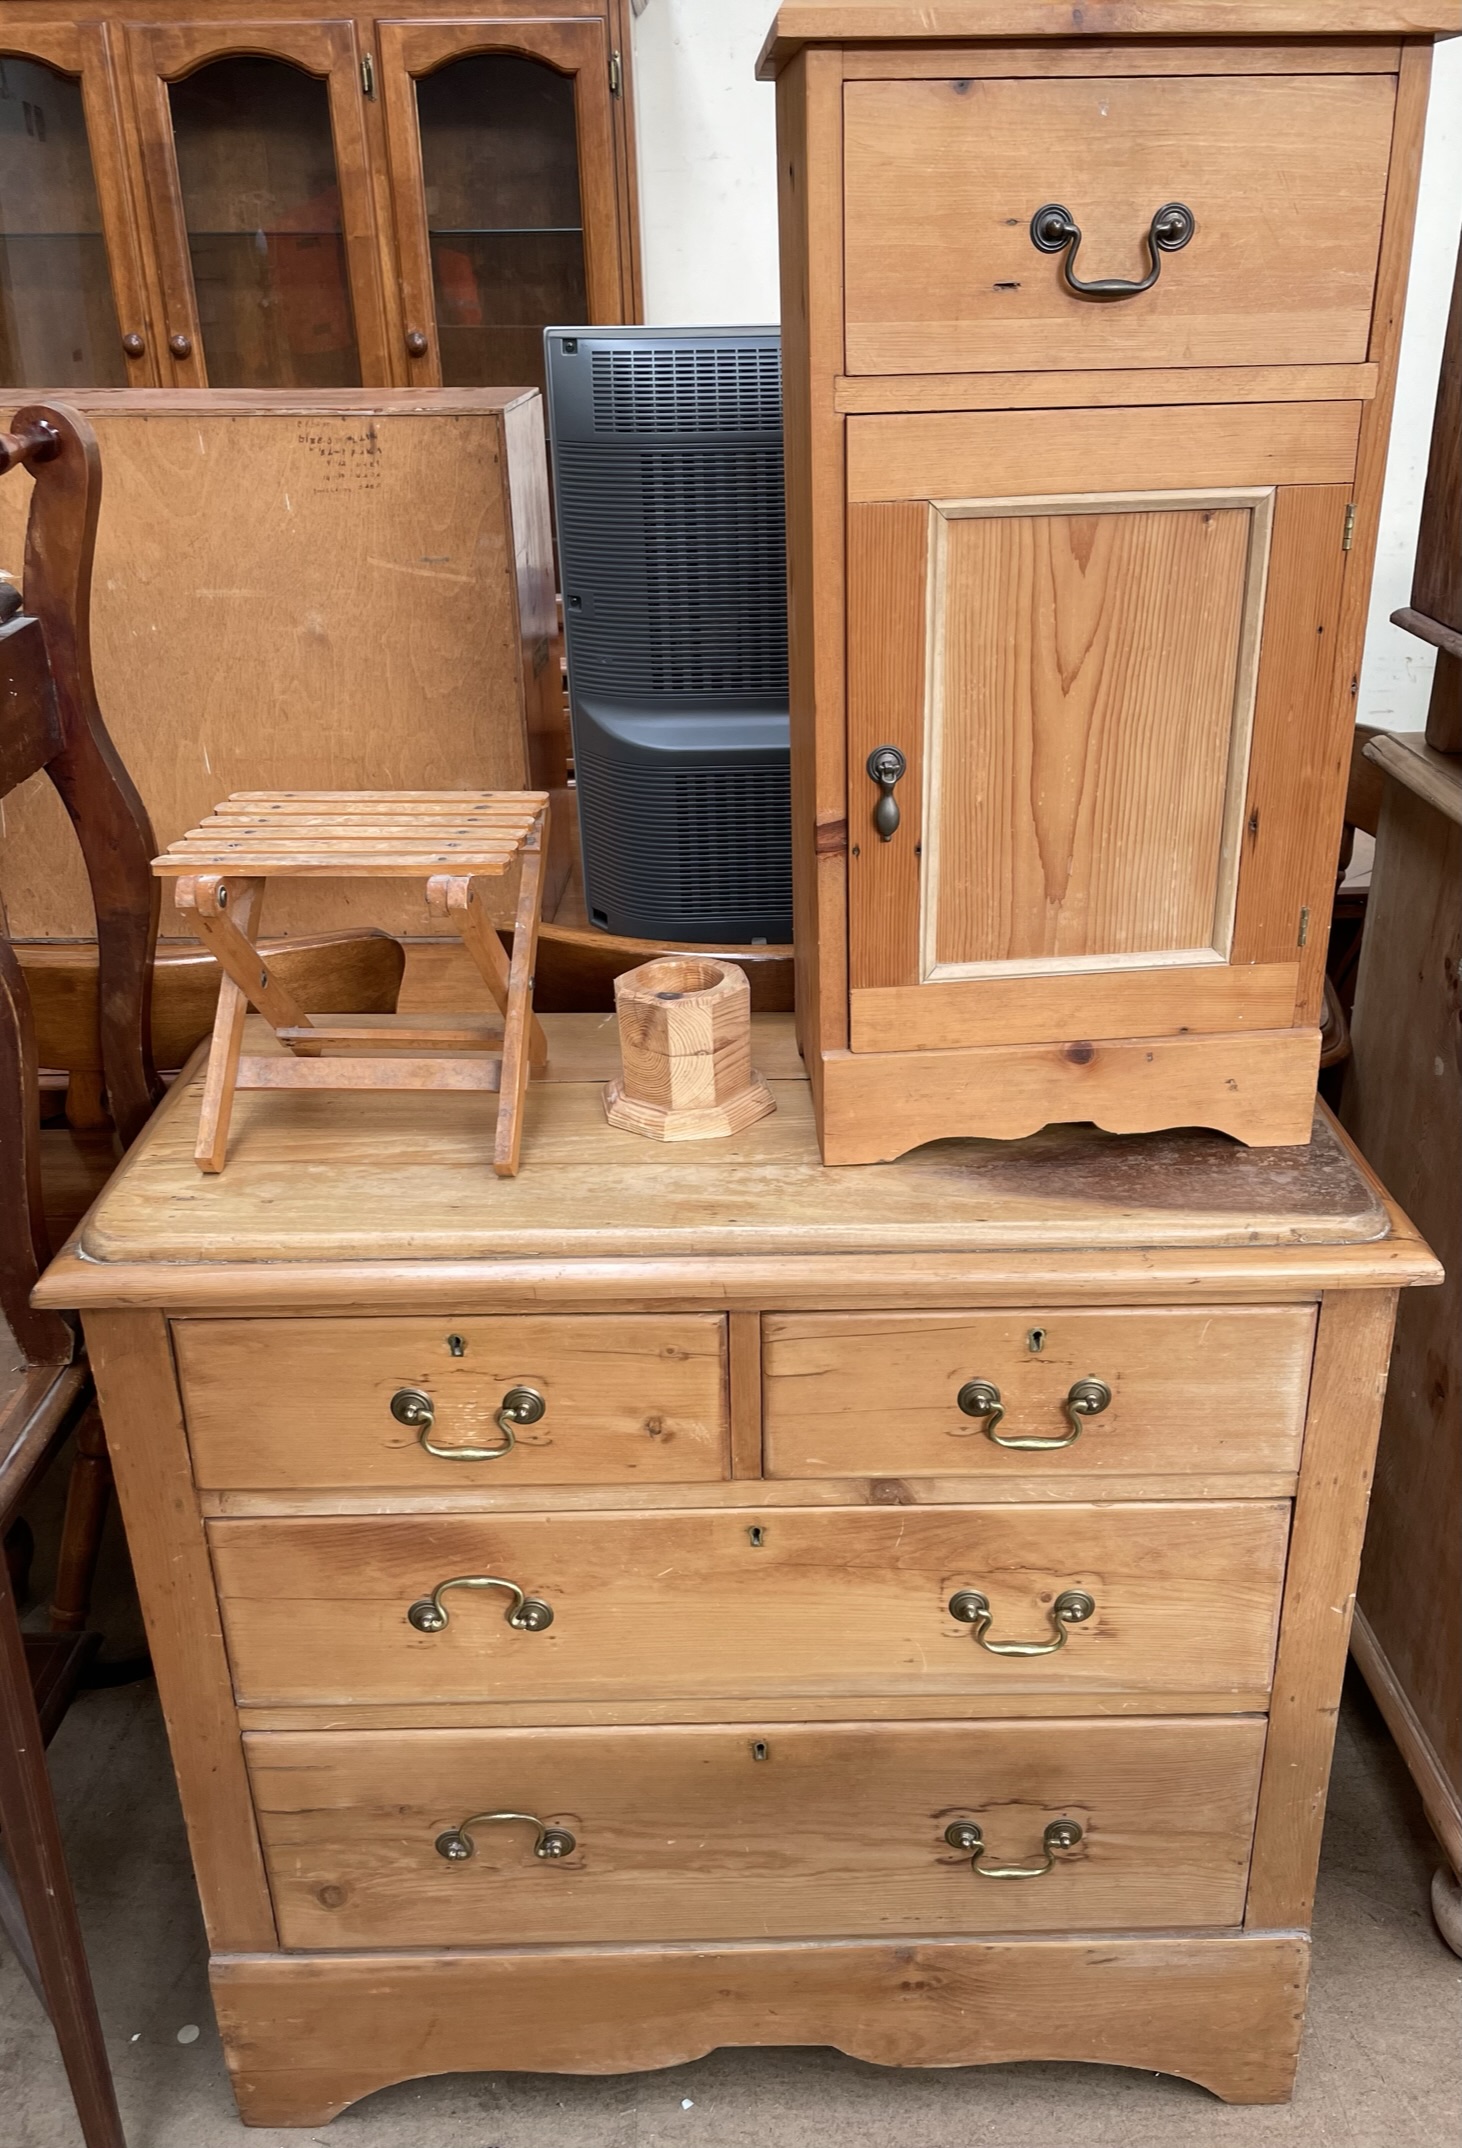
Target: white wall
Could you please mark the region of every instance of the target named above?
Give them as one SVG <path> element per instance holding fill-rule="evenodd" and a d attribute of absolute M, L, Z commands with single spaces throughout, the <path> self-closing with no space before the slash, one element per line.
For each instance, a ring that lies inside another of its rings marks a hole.
<path fill-rule="evenodd" d="M 754 79 L 755 58 L 775 9 L 775 0 L 644 0 L 633 32 L 646 320 L 663 325 L 771 322 L 778 317 L 774 90 Z M 1420 729 L 1425 720 L 1433 653 L 1389 624 L 1389 612 L 1409 602 L 1411 571 L 1446 313 L 1462 215 L 1462 38 L 1437 49 L 1413 265 L 1371 612 L 1358 704 L 1359 719 L 1396 728 Z"/>

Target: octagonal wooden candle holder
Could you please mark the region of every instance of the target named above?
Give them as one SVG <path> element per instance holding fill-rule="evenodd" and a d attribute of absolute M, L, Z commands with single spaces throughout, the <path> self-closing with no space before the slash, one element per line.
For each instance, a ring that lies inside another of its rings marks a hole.
<path fill-rule="evenodd" d="M 752 1068 L 750 1050 L 750 991 L 746 975 L 736 964 L 709 957 L 679 955 L 659 958 L 621 975 L 614 982 L 623 1071 L 605 1087 L 605 1110 L 610 1123 L 662 1141 L 719 1138 L 737 1132 L 776 1109 L 770 1091 Z"/>

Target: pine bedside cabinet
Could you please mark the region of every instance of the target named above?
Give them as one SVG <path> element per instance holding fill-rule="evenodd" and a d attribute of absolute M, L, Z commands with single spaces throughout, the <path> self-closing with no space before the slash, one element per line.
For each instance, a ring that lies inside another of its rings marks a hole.
<path fill-rule="evenodd" d="M 1019 1144 L 951 1140 L 879 1169 L 824 1169 L 788 1019 L 758 1016 L 753 1049 L 777 1112 L 726 1141 L 664 1145 L 605 1124 L 601 1084 L 617 1067 L 613 1028 L 597 1016 L 546 1016 L 551 1071 L 529 1091 L 522 1175 L 495 1179 L 490 1095 L 254 1092 L 239 1097 L 228 1171 L 204 1180 L 194 1166 L 200 1073 L 183 1078 L 41 1287 L 44 1303 L 83 1311 L 210 1935 L 213 1989 L 241 2112 L 256 2125 L 313 2125 L 397 2079 L 471 2068 L 611 2072 L 676 2064 L 724 2044 L 823 2044 L 890 2065 L 1080 2058 L 1183 2074 L 1236 2102 L 1289 2096 L 1304 2010 L 1308 1917 L 1397 1288 L 1437 1280 L 1437 1264 L 1322 1116 L 1307 1146 L 1267 1151 L 1198 1130 L 1115 1139 L 1089 1128 L 1050 1129 Z"/>
<path fill-rule="evenodd" d="M 828 1163 L 884 1160 L 946 1135 L 1023 1136 L 1052 1121 L 1088 1120 L 1122 1133 L 1196 1123 L 1257 1143 L 1302 1143 L 1313 1107 L 1327 939 L 1393 393 L 1433 36 L 1462 29 L 1462 0 L 793 0 L 779 12 L 761 67 L 777 77 L 790 608 L 794 896 L 799 1022 Z"/>

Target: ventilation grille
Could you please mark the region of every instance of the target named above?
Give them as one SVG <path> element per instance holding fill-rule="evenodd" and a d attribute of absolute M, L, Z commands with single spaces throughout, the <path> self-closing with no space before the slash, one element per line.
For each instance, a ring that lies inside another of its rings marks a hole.
<path fill-rule="evenodd" d="M 787 766 L 652 768 L 637 756 L 632 765 L 615 759 L 607 741 L 584 739 L 579 750 L 579 797 L 588 899 L 593 908 L 605 912 L 613 929 L 643 929 L 655 937 L 695 937 L 702 928 L 730 939 L 790 939 L 792 907 L 790 781 Z"/>
<path fill-rule="evenodd" d="M 787 683 L 786 556 L 781 444 L 674 450 L 626 449 L 610 455 L 590 446 L 564 444 L 559 450 L 560 535 L 572 680 L 575 694 L 710 696 L 785 703 Z"/>
<path fill-rule="evenodd" d="M 780 432 L 782 426 L 780 351 L 776 346 L 707 345 L 678 348 L 596 348 L 592 354 L 593 419 L 596 431 L 623 434 Z"/>

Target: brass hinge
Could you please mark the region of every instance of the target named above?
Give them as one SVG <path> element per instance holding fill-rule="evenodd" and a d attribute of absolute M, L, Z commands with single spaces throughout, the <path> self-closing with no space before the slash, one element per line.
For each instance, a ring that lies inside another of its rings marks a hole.
<path fill-rule="evenodd" d="M 612 96 L 618 97 L 622 91 L 622 66 L 620 50 L 616 49 L 611 52 L 609 63 L 609 89 Z"/>
<path fill-rule="evenodd" d="M 1300 914 L 1298 937 L 1298 946 L 1302 948 L 1306 946 L 1308 938 L 1311 913 L 1309 907 L 1303 907 Z"/>
<path fill-rule="evenodd" d="M 1343 551 L 1348 552 L 1352 549 L 1356 520 L 1356 504 L 1352 502 L 1347 505 L 1345 514 L 1342 543 Z"/>
<path fill-rule="evenodd" d="M 360 76 L 363 95 L 368 99 L 374 100 L 376 93 L 373 60 L 369 54 L 364 54 L 360 61 Z"/>

